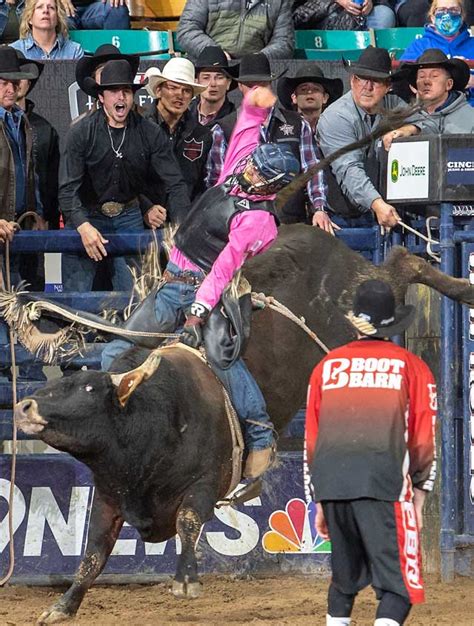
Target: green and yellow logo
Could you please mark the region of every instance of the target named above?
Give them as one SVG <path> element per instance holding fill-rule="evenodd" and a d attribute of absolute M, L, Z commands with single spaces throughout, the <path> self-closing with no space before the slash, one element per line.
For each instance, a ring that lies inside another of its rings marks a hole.
<path fill-rule="evenodd" d="M 391 169 L 391 179 L 393 183 L 397 183 L 399 176 L 399 163 L 397 159 L 392 160 Z"/>

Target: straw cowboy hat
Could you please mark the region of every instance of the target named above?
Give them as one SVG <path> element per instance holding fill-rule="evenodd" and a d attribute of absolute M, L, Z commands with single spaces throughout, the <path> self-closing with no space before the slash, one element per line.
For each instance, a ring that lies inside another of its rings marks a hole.
<path fill-rule="evenodd" d="M 438 49 L 430 48 L 425 50 L 421 56 L 414 62 L 406 62 L 401 65 L 400 71 L 403 71 L 408 81 L 412 86 L 416 87 L 417 71 L 422 68 L 431 67 L 441 67 L 447 70 L 453 80 L 453 90 L 458 91 L 464 91 L 470 79 L 470 70 L 468 64 L 461 59 L 455 58 L 448 58 L 445 53 Z"/>
<path fill-rule="evenodd" d="M 353 310 L 346 316 L 349 320 L 361 334 L 377 338 L 390 337 L 401 333 L 412 323 L 415 313 L 415 307 L 411 305 L 402 305 L 396 306 L 395 299 L 391 286 L 384 281 L 372 279 L 365 281 L 357 288 L 353 304 Z"/>
<path fill-rule="evenodd" d="M 156 88 L 164 82 L 168 81 L 193 88 L 193 96 L 200 94 L 208 88 L 195 82 L 195 69 L 193 63 L 187 59 L 181 57 L 177 57 L 169 60 L 164 66 L 162 71 L 155 67 L 151 67 L 145 73 L 145 77 L 149 79 L 146 88 L 151 97 L 156 98 Z"/>

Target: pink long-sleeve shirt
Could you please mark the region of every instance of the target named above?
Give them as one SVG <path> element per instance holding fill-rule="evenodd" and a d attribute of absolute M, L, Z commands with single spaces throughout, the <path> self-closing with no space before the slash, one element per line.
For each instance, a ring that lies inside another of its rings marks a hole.
<path fill-rule="evenodd" d="M 254 256 L 266 250 L 273 242 L 277 235 L 277 226 L 274 217 L 266 211 L 253 210 L 237 213 L 231 221 L 228 242 L 215 261 L 209 273 L 205 277 L 196 294 L 196 301 L 211 309 L 217 304 L 225 288 L 248 257 Z M 238 162 L 249 155 L 259 144 L 260 127 L 271 109 L 249 105 L 245 97 L 232 135 L 222 171 L 217 184 L 223 183 L 233 172 Z M 200 271 L 175 245 L 170 255 L 170 261 L 174 263 L 182 270 Z M 252 200 L 273 200 L 276 194 L 261 196 L 246 193 L 236 186 L 229 193 Z"/>

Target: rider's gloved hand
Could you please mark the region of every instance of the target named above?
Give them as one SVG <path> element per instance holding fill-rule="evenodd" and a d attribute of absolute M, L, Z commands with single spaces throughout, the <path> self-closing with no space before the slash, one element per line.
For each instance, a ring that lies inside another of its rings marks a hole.
<path fill-rule="evenodd" d="M 195 301 L 190 307 L 180 340 L 181 342 L 190 347 L 197 349 L 202 344 L 203 338 L 203 327 L 209 316 L 210 310 L 203 304 Z"/>

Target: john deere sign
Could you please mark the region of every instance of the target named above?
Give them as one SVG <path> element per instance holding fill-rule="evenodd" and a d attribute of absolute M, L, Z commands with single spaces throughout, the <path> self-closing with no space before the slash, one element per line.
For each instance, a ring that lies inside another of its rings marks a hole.
<path fill-rule="evenodd" d="M 411 143 L 395 143 L 391 146 L 388 157 L 387 180 L 387 197 L 394 200 L 411 199 L 415 198 L 422 199 L 428 199 L 429 195 L 429 141 L 419 141 Z"/>

